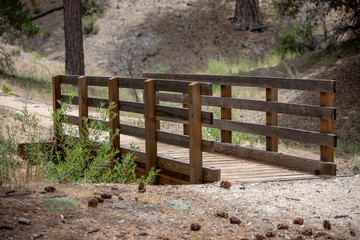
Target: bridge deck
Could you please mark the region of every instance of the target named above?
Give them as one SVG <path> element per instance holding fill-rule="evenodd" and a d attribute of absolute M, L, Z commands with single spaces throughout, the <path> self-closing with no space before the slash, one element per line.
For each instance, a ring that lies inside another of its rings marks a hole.
<path fill-rule="evenodd" d="M 243 182 L 270 181 L 304 179 L 309 179 L 318 178 L 318 176 L 277 166 L 270 165 L 229 156 L 216 153 L 211 153 L 203 152 L 203 165 L 207 167 L 212 167 L 221 169 L 221 180 L 226 180 L 230 181 Z M 176 159 L 180 161 L 187 162 L 189 161 L 189 149 L 178 147 L 171 145 L 158 142 L 158 154 Z M 124 135 L 121 135 L 121 145 L 129 147 L 131 142 L 144 151 L 145 149 L 145 140 Z"/>

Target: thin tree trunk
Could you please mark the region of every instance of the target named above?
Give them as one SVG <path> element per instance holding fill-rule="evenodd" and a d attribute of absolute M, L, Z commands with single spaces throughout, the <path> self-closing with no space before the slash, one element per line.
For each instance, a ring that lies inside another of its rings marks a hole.
<path fill-rule="evenodd" d="M 65 41 L 65 64 L 66 74 L 77 75 L 85 75 L 84 66 L 83 40 L 82 32 L 81 9 L 81 0 L 64 0 L 64 19 Z"/>
<path fill-rule="evenodd" d="M 238 30 L 246 30 L 255 31 L 264 28 L 260 20 L 260 17 L 259 4 L 258 0 L 237 0 L 236 2 L 235 17 L 234 15 L 235 29 Z"/>

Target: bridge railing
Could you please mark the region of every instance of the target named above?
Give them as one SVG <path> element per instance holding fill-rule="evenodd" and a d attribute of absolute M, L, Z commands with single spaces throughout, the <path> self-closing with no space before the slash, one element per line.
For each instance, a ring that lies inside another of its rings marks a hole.
<path fill-rule="evenodd" d="M 201 96 L 201 105 L 206 106 L 221 107 L 221 119 L 214 119 L 212 124 L 203 123 L 203 126 L 221 129 L 221 142 L 214 142 L 215 152 L 232 155 L 239 157 L 256 160 L 287 167 L 323 174 L 336 175 L 336 165 L 334 162 L 334 149 L 337 143 L 337 139 L 334 133 L 334 121 L 336 118 L 336 110 L 334 106 L 335 81 L 329 80 L 315 80 L 260 77 L 226 76 L 182 74 L 168 74 L 144 73 L 142 77 L 154 79 L 166 79 L 204 82 L 221 85 L 221 97 L 209 96 Z M 320 159 L 318 160 L 278 153 L 278 138 L 288 139 L 299 142 L 320 145 Z M 287 114 L 291 115 L 311 117 L 320 119 L 320 132 L 288 128 L 278 126 L 278 114 Z M 319 105 L 309 105 L 278 102 L 278 89 L 286 89 L 318 92 L 320 99 Z M 261 135 L 266 137 L 266 150 L 261 150 L 239 146 L 232 144 L 232 131 Z M 266 89 L 266 97 L 265 101 L 232 98 L 231 93 L 234 86 L 258 87 Z M 231 119 L 232 109 L 238 109 L 266 112 L 266 125 L 236 121 Z M 159 101 L 183 103 L 185 107 L 189 104 L 187 95 L 182 94 L 166 93 L 161 92 L 156 94 Z M 184 132 L 187 133 L 187 126 L 184 126 Z"/>

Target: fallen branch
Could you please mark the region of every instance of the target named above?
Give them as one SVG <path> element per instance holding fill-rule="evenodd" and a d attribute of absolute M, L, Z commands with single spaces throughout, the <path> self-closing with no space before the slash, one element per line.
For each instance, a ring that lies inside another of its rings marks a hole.
<path fill-rule="evenodd" d="M 33 20 L 35 20 L 42 17 L 47 15 L 55 11 L 60 10 L 64 8 L 64 7 L 63 3 L 62 5 L 60 5 L 56 7 L 52 8 L 38 14 L 33 16 L 32 19 Z"/>

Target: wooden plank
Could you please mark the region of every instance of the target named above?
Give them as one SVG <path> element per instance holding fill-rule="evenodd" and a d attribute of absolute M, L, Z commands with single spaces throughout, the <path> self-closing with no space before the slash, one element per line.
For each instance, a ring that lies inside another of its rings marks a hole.
<path fill-rule="evenodd" d="M 215 152 L 229 155 L 237 157 L 251 160 L 255 160 L 272 164 L 286 167 L 299 169 L 304 171 L 313 172 L 317 169 L 324 175 L 336 175 L 336 164 L 328 162 L 321 161 L 305 158 L 288 155 L 273 152 L 269 152 L 261 150 L 253 149 L 225 143 L 214 142 Z"/>
<path fill-rule="evenodd" d="M 188 74 L 172 74 L 150 73 L 143 73 L 143 77 L 149 78 L 164 79 L 184 80 L 202 82 L 206 82 L 214 84 L 236 86 L 260 87 L 267 88 L 276 88 L 285 89 L 302 90 L 320 92 L 335 92 L 335 87 L 336 81 L 330 80 L 318 80 L 298 79 L 286 78 L 264 77 L 237 76 L 206 75 Z"/>
<path fill-rule="evenodd" d="M 232 143 L 232 132 L 230 131 L 225 130 L 221 130 L 221 142 L 230 143 Z M 232 97 L 232 90 L 231 86 L 221 85 L 221 98 L 225 97 L 230 98 Z M 232 111 L 231 108 L 227 108 L 221 107 L 221 119 L 230 120 L 231 120 Z"/>
<path fill-rule="evenodd" d="M 53 106 L 53 111 L 54 113 L 59 109 L 61 108 L 59 101 L 61 100 L 61 78 L 59 75 L 52 78 L 52 88 Z M 54 129 L 54 133 L 53 136 L 55 149 L 53 150 L 58 151 L 59 149 L 59 138 L 57 134 L 59 130 L 57 128 L 59 124 L 55 118 L 53 118 Z M 56 162 L 58 161 L 56 160 L 55 160 Z"/>
<path fill-rule="evenodd" d="M 81 120 L 79 123 L 79 133 L 82 134 L 87 134 L 85 127 L 85 125 L 84 118 L 88 118 L 88 92 L 87 77 L 83 76 L 78 78 L 78 86 L 79 106 L 79 116 Z"/>
<path fill-rule="evenodd" d="M 334 147 L 332 147 L 321 145 L 320 148 L 320 158 L 322 161 L 333 162 L 334 162 Z M 330 134 L 334 134 L 334 120 L 324 119 L 320 119 L 320 131 L 321 133 Z M 334 93 L 321 92 L 320 95 L 320 104 L 321 106 L 330 107 L 334 107 Z"/>
<path fill-rule="evenodd" d="M 267 151 L 278 152 L 278 139 L 274 137 L 268 136 L 266 136 L 266 149 Z M 278 100 L 278 89 L 276 88 L 267 88 L 266 91 L 266 101 L 277 102 Z M 278 114 L 274 112 L 266 112 L 266 125 L 277 126 L 278 124 Z"/>
<path fill-rule="evenodd" d="M 188 124 L 183 124 L 183 134 L 185 135 L 189 135 L 189 128 Z M 188 104 L 183 104 L 183 108 L 188 108 Z"/>
<path fill-rule="evenodd" d="M 222 129 L 226 130 L 237 131 L 246 133 L 262 135 L 263 136 L 268 136 L 287 139 L 307 143 L 321 145 L 332 147 L 336 147 L 336 137 L 335 135 L 302 130 L 280 127 L 263 125 L 250 123 L 246 123 L 219 119 L 214 119 L 213 125 L 203 124 L 205 127 L 209 127 Z"/>
<path fill-rule="evenodd" d="M 156 115 L 157 110 L 156 103 L 156 82 L 153 80 L 146 80 L 144 83 L 144 104 L 145 112 L 144 116 L 145 120 L 145 142 L 146 148 L 145 146 L 146 152 L 146 173 L 149 173 L 152 168 L 156 169 L 158 168 L 157 157 L 157 150 Z"/>
<path fill-rule="evenodd" d="M 163 119 L 169 121 L 178 122 L 180 122 L 175 120 L 180 120 L 183 122 L 185 122 L 189 120 L 189 110 L 187 109 L 174 107 L 164 106 L 158 105 L 156 114 L 159 119 Z M 213 120 L 213 114 L 212 112 L 202 111 L 201 114 L 201 119 L 202 123 L 208 124 L 212 124 Z"/>
<path fill-rule="evenodd" d="M 185 81 L 161 79 L 156 79 L 156 89 L 159 91 L 165 91 L 174 92 L 187 93 L 188 89 L 187 88 L 188 84 L 192 81 Z M 119 78 L 119 86 L 123 88 L 144 89 L 144 82 L 148 78 Z M 107 81 L 111 77 L 87 76 L 88 80 L 88 85 L 91 86 L 107 87 L 108 85 Z M 61 84 L 67 84 L 76 85 L 78 76 L 72 75 L 61 75 Z M 201 93 L 204 95 L 212 95 L 212 83 L 201 83 Z"/>
<path fill-rule="evenodd" d="M 190 83 L 189 86 L 189 92 L 188 96 L 189 98 L 188 102 L 189 112 L 189 151 L 190 173 L 190 183 L 194 184 L 198 184 L 202 183 L 203 178 L 202 173 L 202 169 L 203 165 L 202 160 L 202 133 L 201 110 L 201 100 L 200 83 Z"/>
<path fill-rule="evenodd" d="M 206 96 L 202 96 L 202 106 L 210 106 L 226 108 L 249 110 L 267 112 L 272 112 L 292 115 L 303 116 L 336 120 L 336 108 L 332 107 L 324 107 L 311 105 L 297 104 L 284 103 L 276 102 L 268 102 L 256 100 L 239 99 L 220 97 Z M 157 93 L 157 97 L 160 101 L 181 103 L 186 104 L 187 102 L 187 95 L 170 93 Z"/>
<path fill-rule="evenodd" d="M 112 139 L 112 147 L 116 149 L 120 149 L 120 135 L 119 131 L 120 127 L 120 123 L 119 104 L 119 82 L 117 78 L 112 78 L 108 80 L 109 105 L 110 103 L 114 104 L 114 108 L 112 109 L 108 109 L 110 110 L 110 114 L 109 116 L 110 120 L 109 125 L 110 123 L 110 139 Z"/>

